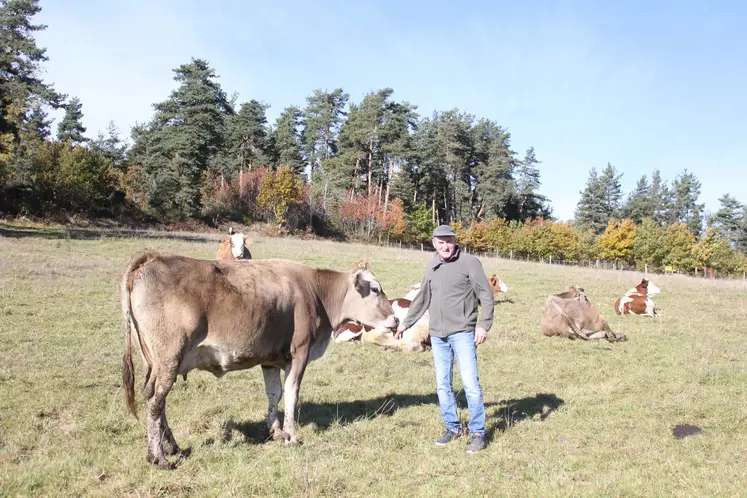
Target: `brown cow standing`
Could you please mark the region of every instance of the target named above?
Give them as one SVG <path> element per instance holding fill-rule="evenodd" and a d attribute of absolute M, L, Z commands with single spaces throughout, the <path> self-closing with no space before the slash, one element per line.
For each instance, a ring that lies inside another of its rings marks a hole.
<path fill-rule="evenodd" d="M 346 320 L 355 320 L 374 327 L 395 328 L 398 321 L 381 286 L 367 266 L 348 272 L 318 269 L 286 260 L 234 261 L 201 260 L 150 251 L 137 254 L 124 269 L 120 283 L 121 303 L 124 322 L 123 382 L 128 409 L 136 416 L 133 367 L 131 355 L 132 343 L 140 352 L 146 369 L 144 390 L 148 446 L 146 461 L 165 468 L 172 467 L 164 455 L 174 455 L 180 452 L 166 418 L 166 398 L 179 373 L 185 377 L 194 368 L 208 371 L 219 377 L 230 371 L 251 368 L 261 364 L 269 403 L 267 426 L 273 438 L 285 440 L 288 445 L 300 444 L 296 435 L 295 416 L 300 385 L 307 365 L 324 354 L 334 328 Z M 285 419 L 282 431 L 277 415 L 277 405 L 283 394 L 285 398 Z M 281 383 L 280 369 L 286 370 L 285 383 Z"/>

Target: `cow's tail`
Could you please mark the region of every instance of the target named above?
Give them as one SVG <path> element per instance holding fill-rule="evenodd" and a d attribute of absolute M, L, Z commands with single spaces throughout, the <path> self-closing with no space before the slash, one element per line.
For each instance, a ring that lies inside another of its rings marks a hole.
<path fill-rule="evenodd" d="M 129 411 L 138 419 L 134 389 L 134 371 L 132 359 L 132 331 L 134 330 L 141 348 L 144 357 L 148 363 L 148 373 L 151 369 L 150 355 L 144 350 L 142 342 L 140 339 L 136 321 L 132 312 L 131 301 L 131 294 L 134 277 L 133 273 L 147 262 L 152 253 L 141 253 L 132 259 L 128 266 L 122 273 L 120 285 L 120 297 L 123 316 L 123 331 L 124 341 L 123 364 L 123 386 L 125 391 L 126 403 Z"/>

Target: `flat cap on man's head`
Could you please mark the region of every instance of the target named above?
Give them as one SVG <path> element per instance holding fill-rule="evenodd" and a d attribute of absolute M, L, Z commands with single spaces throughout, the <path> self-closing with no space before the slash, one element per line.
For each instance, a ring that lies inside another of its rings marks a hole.
<path fill-rule="evenodd" d="M 452 237 L 456 237 L 455 231 L 448 225 L 440 225 L 435 229 L 433 233 L 433 237 L 446 237 L 450 236 Z"/>

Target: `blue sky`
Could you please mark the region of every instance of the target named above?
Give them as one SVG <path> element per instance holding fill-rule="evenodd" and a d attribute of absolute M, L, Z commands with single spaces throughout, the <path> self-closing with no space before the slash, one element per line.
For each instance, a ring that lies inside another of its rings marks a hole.
<path fill-rule="evenodd" d="M 570 219 L 590 169 L 611 163 L 624 173 L 622 181 L 627 194 L 640 176 L 658 168 L 668 181 L 687 167 L 703 183 L 701 199 L 711 213 L 718 208 L 717 198 L 728 192 L 747 203 L 747 29 L 747 2 L 635 1 L 478 2 L 462 1 L 314 1 L 205 1 L 183 0 L 101 2 L 89 0 L 41 1 L 42 11 L 35 20 L 49 26 L 36 37 L 49 56 L 45 78 L 61 92 L 81 98 L 89 137 L 112 121 L 128 136 L 131 125 L 151 119 L 153 103 L 164 100 L 174 87 L 172 69 L 196 56 L 208 60 L 218 73 L 222 87 L 242 100 L 257 99 L 271 105 L 267 115 L 271 123 L 287 105 L 302 105 L 313 89 L 343 88 L 358 102 L 366 92 L 390 86 L 395 98 L 416 104 L 421 115 L 454 108 L 497 121 L 511 132 L 513 149 L 521 154 L 532 145 L 541 161 L 542 191 L 551 199 L 557 218 Z"/>

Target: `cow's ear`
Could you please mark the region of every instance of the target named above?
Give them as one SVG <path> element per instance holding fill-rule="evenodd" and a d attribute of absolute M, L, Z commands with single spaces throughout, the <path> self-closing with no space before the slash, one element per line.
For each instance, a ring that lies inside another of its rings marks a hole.
<path fill-rule="evenodd" d="M 353 284 L 357 292 L 363 297 L 365 297 L 369 295 L 371 289 L 369 280 L 365 278 L 365 274 L 364 270 L 357 270 L 353 275 Z"/>

